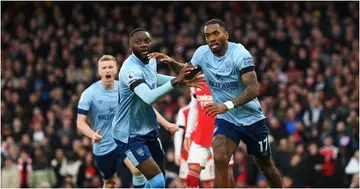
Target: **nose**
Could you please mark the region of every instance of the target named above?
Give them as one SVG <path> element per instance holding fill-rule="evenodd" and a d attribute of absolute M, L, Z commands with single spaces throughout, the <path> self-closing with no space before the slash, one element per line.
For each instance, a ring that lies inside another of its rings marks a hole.
<path fill-rule="evenodd" d="M 215 41 L 215 36 L 214 38 L 211 34 L 208 38 L 208 42 L 211 43 Z"/>

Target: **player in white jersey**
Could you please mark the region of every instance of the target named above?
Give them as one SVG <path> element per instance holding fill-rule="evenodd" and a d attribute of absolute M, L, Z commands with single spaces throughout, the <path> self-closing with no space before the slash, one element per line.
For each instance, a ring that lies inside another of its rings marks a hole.
<path fill-rule="evenodd" d="M 112 130 L 111 128 L 112 120 L 114 116 L 118 101 L 119 92 L 118 87 L 118 81 L 115 81 L 115 76 L 118 70 L 115 58 L 110 55 L 103 55 L 98 62 L 98 72 L 101 78 L 101 79 L 93 84 L 84 91 L 79 102 L 78 108 L 77 125 L 80 131 L 93 140 L 93 151 L 96 164 L 104 180 L 104 187 L 115 187 L 114 177 L 118 162 L 124 162 L 133 174 L 133 183 L 134 187 L 139 188 L 144 186 L 146 179 L 132 164 L 129 159 L 125 158 L 125 155 L 119 155 L 118 151 L 116 150 L 117 146 L 112 136 Z M 169 131 L 173 133 L 177 130 L 177 126 L 168 122 L 156 111 L 155 112 L 159 123 Z M 92 129 L 86 122 L 88 113 L 91 121 Z"/>

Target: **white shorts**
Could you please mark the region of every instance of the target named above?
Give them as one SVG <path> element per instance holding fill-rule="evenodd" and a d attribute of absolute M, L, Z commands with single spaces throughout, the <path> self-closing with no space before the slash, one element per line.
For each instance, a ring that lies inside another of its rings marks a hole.
<path fill-rule="evenodd" d="M 212 147 L 205 147 L 192 142 L 189 152 L 188 160 L 187 161 L 182 158 L 181 160 L 179 174 L 180 179 L 185 180 L 186 180 L 188 171 L 188 164 L 198 164 L 201 166 L 206 168 L 202 170 L 200 174 L 200 180 L 203 181 L 214 180 L 215 178 L 215 168 L 213 156 L 213 152 Z M 229 163 L 229 166 L 233 166 L 234 163 L 233 156 L 232 156 Z"/>
<path fill-rule="evenodd" d="M 213 161 L 213 151 L 212 147 L 206 147 L 199 145 L 194 142 L 192 142 L 191 146 L 189 151 L 188 164 L 198 164 L 202 167 L 205 167 L 210 155 L 212 156 L 211 158 Z M 229 162 L 229 166 L 233 166 L 234 163 L 233 154 Z"/>
<path fill-rule="evenodd" d="M 206 147 L 199 145 L 194 142 L 192 142 L 190 147 L 188 160 L 188 164 L 198 164 L 202 167 L 205 167 L 208 160 L 210 156 L 213 156 L 213 152 L 212 147 Z"/>
<path fill-rule="evenodd" d="M 200 180 L 203 181 L 207 181 L 214 180 L 215 178 L 215 169 L 213 159 L 212 157 L 211 160 L 210 158 L 206 164 L 205 169 L 202 170 L 200 174 Z M 180 167 L 179 176 L 181 180 L 185 180 L 187 179 L 188 169 L 188 164 L 185 159 L 181 159 Z"/>

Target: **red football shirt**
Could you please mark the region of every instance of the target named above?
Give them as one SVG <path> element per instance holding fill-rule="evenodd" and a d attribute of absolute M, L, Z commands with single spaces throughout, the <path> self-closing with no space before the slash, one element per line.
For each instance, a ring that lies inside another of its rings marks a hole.
<path fill-rule="evenodd" d="M 214 128 L 215 121 L 215 117 L 212 117 L 205 115 L 205 109 L 203 108 L 206 104 L 214 102 L 209 89 L 207 85 L 206 87 L 202 88 L 203 89 L 197 88 L 195 89 L 195 93 L 198 105 L 198 120 L 192 135 L 191 138 L 196 144 L 203 146 L 212 146 L 212 139 Z"/>

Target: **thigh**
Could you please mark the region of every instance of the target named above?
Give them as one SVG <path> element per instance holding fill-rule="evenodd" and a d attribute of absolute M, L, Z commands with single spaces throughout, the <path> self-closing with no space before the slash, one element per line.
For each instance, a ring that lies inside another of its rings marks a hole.
<path fill-rule="evenodd" d="M 192 142 L 189 152 L 188 160 L 188 164 L 197 164 L 204 168 L 208 160 L 211 155 L 211 147 L 206 147 L 199 145 L 194 142 Z"/>
<path fill-rule="evenodd" d="M 242 139 L 246 145 L 248 153 L 260 159 L 264 157 L 268 157 L 271 156 L 271 151 L 269 142 L 268 137 L 268 129 L 266 125 L 265 124 L 265 120 L 261 120 L 261 121 L 255 123 L 249 126 L 247 126 L 241 127 L 241 133 L 243 137 Z"/>
<path fill-rule="evenodd" d="M 94 156 L 95 163 L 99 170 L 102 177 L 102 178 L 106 180 L 111 178 L 115 175 L 116 171 L 118 155 L 118 153 L 117 149 L 115 149 L 107 154 L 99 156 L 95 155 Z"/>
<path fill-rule="evenodd" d="M 215 160 L 217 159 L 216 158 L 220 156 L 225 155 L 229 162 L 229 160 L 232 155 L 236 149 L 241 140 L 241 136 L 238 130 L 237 126 L 225 120 L 221 119 L 216 119 L 215 124 L 215 128 L 213 136 L 212 146 L 214 153 Z"/>
<path fill-rule="evenodd" d="M 135 137 L 130 139 L 129 140 L 127 146 L 126 155 L 134 166 L 136 166 L 141 173 L 149 180 L 158 175 L 161 171 L 158 165 L 154 160 L 147 145 L 146 146 L 146 142 L 143 138 L 139 137 Z"/>
<path fill-rule="evenodd" d="M 163 173 L 165 174 L 165 153 L 163 148 L 162 145 L 161 141 L 159 137 L 155 136 L 152 140 L 147 140 L 146 143 L 148 147 L 152 157 L 154 160 L 158 165 Z"/>

